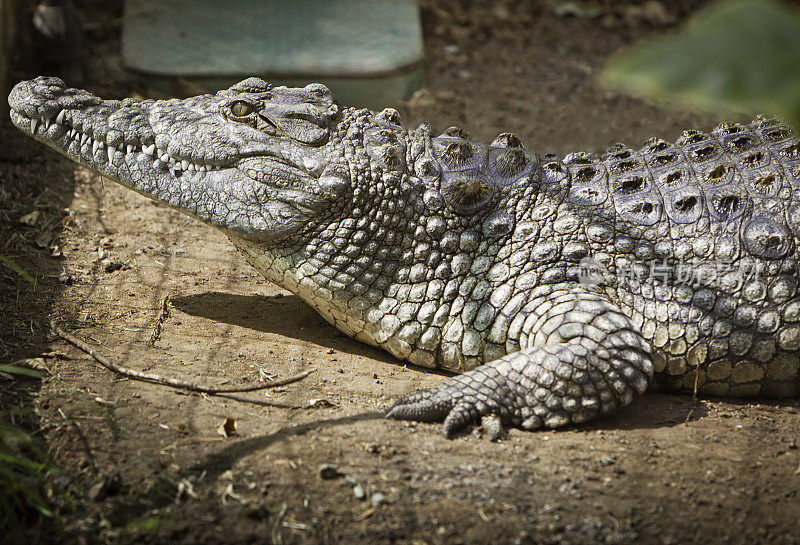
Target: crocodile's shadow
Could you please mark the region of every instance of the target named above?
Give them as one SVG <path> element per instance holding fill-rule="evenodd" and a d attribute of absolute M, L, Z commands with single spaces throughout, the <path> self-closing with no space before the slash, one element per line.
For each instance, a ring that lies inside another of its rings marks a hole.
<path fill-rule="evenodd" d="M 414 366 L 400 361 L 383 351 L 347 337 L 325 321 L 314 310 L 298 297 L 293 295 L 261 296 L 250 296 L 216 292 L 207 292 L 198 294 L 175 297 L 170 301 L 175 308 L 188 314 L 251 329 L 260 332 L 267 332 L 301 340 L 348 353 L 363 356 L 390 364 Z M 650 392 L 630 405 L 575 429 L 597 430 L 602 429 L 642 429 L 668 427 L 703 418 L 708 413 L 702 403 L 694 401 L 690 396 Z M 448 374 L 425 368 L 417 368 L 424 372 L 433 372 L 444 376 Z M 413 391 L 413 384 L 408 388 Z"/>
<path fill-rule="evenodd" d="M 397 364 L 402 363 L 384 351 L 352 339 L 339 331 L 327 322 L 300 298 L 294 295 L 263 296 L 259 295 L 248 296 L 221 292 L 208 292 L 170 298 L 172 306 L 184 313 L 265 333 L 273 333 L 289 338 L 293 338 L 351 354 L 363 356 L 383 362 Z"/>

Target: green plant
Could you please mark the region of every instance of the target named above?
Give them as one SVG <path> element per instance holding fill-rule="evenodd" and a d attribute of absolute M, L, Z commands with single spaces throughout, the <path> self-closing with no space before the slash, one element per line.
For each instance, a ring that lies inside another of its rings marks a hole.
<path fill-rule="evenodd" d="M 743 113 L 775 113 L 796 127 L 800 127 L 800 15 L 796 9 L 775 0 L 731 0 L 716 3 L 699 12 L 675 33 L 665 35 L 635 47 L 612 58 L 600 74 L 600 82 L 608 86 L 664 99 L 679 101 L 690 106 L 713 110 L 731 110 Z"/>
<path fill-rule="evenodd" d="M 74 506 L 64 488 L 70 479 L 40 447 L 40 441 L 23 428 L 31 427 L 18 422 L 36 419 L 32 410 L 23 406 L 6 404 L 7 408 L 0 410 L 0 535 L 19 536 L 30 533 L 46 521 L 58 520 L 58 509 L 71 510 Z M 3 364 L 0 368 L 4 374 L 41 378 L 41 373 L 30 369 Z"/>
<path fill-rule="evenodd" d="M 26 281 L 35 287 L 37 284 L 37 280 L 29 273 L 22 267 L 10 258 L 7 257 L 0 253 L 0 263 L 4 264 L 22 277 Z"/>

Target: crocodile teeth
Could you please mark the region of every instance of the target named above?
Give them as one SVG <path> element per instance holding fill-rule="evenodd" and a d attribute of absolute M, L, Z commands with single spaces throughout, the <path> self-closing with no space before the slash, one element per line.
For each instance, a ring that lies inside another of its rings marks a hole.
<path fill-rule="evenodd" d="M 77 129 L 67 118 L 67 109 L 62 109 L 54 118 L 42 117 L 36 117 L 30 118 L 30 133 L 35 134 L 36 130 L 41 127 L 45 130 L 49 129 L 52 125 L 63 126 L 65 130 L 64 134 L 66 138 L 74 140 L 66 145 L 91 146 L 91 155 L 95 156 L 99 150 L 105 150 L 109 164 L 113 164 L 117 151 L 126 156 L 137 150 L 154 158 L 153 166 L 158 169 L 167 166 L 178 176 L 187 171 L 198 172 L 209 172 L 221 170 L 222 166 L 209 164 L 195 163 L 187 159 L 178 159 L 169 155 L 167 151 L 158 147 L 153 143 L 148 145 L 138 144 L 120 144 L 119 146 L 107 145 L 102 137 L 94 138 L 91 134 L 91 128 L 87 127 L 87 132 Z"/>

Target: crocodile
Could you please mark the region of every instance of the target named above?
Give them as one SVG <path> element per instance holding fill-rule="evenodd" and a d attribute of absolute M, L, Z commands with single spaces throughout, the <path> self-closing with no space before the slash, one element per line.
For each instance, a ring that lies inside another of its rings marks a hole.
<path fill-rule="evenodd" d="M 342 332 L 417 365 L 452 372 L 441 384 L 406 395 L 389 408 L 386 417 L 441 422 L 444 435 L 482 421 L 495 437 L 504 426 L 532 430 L 581 423 L 626 405 L 649 388 L 733 396 L 797 397 L 800 392 L 800 310 L 798 249 L 800 232 L 800 153 L 797 134 L 778 121 L 760 117 L 747 124 L 723 123 L 707 133 L 688 129 L 673 143 L 654 137 L 637 150 L 618 143 L 600 154 L 582 152 L 560 157 L 528 151 L 514 134 L 502 133 L 489 145 L 473 140 L 465 130 L 453 126 L 436 137 L 427 123 L 407 130 L 394 108 L 377 112 L 340 106 L 325 85 L 285 88 L 252 77 L 216 93 L 179 100 L 104 100 L 49 76 L 18 83 L 9 95 L 12 121 L 20 130 L 103 176 L 219 229 L 264 277 L 299 296 Z"/>

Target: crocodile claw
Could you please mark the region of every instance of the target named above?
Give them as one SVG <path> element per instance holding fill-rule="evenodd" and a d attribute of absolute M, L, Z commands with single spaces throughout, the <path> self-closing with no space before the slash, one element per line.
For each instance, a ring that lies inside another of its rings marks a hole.
<path fill-rule="evenodd" d="M 497 385 L 494 381 L 482 382 L 472 375 L 481 373 L 482 368 L 478 368 L 470 372 L 451 378 L 434 387 L 416 392 L 397 400 L 387 412 L 386 418 L 423 421 L 443 421 L 442 432 L 446 437 L 451 437 L 456 432 L 469 424 L 477 422 L 489 416 L 494 417 L 486 420 L 489 437 L 493 441 L 497 439 L 502 431 L 502 422 L 507 421 L 509 417 L 509 408 L 503 406 L 489 384 Z"/>

